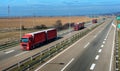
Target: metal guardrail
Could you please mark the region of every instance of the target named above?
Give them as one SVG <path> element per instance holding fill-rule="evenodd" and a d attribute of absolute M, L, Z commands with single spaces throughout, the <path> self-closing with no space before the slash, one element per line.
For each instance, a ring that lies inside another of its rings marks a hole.
<path fill-rule="evenodd" d="M 69 38 L 68 38 L 57 44 L 56 45 L 49 48 L 45 50 L 43 50 L 43 51 L 36 54 L 30 57 L 28 57 L 28 58 L 13 65 L 3 70 L 4 71 L 21 71 L 32 70 L 38 66 L 52 57 L 66 48 L 78 40 L 82 37 L 87 34 L 98 26 L 102 24 L 103 23 L 99 24 L 95 26 L 90 29 L 86 29 L 85 31 L 78 33 Z"/>
<path fill-rule="evenodd" d="M 116 31 L 115 44 L 115 54 L 114 52 L 115 56 L 115 71 L 120 71 L 119 67 L 120 69 L 119 65 L 120 65 L 119 59 L 120 61 L 119 56 L 119 52 L 120 48 L 119 47 L 120 45 L 118 44 L 120 44 L 118 40 L 119 39 L 118 36 L 118 30 L 116 30 Z"/>
<path fill-rule="evenodd" d="M 0 45 L 0 51 L 14 46 L 18 45 L 19 41 L 20 40 L 16 40 L 14 41 L 10 41 L 4 44 Z"/>

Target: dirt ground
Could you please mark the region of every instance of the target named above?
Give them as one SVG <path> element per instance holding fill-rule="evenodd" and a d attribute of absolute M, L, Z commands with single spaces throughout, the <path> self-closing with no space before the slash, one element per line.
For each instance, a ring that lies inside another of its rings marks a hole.
<path fill-rule="evenodd" d="M 85 17 L 81 17 L 77 16 L 79 17 L 75 16 L 77 17 L 38 17 L 24 18 L 11 18 L 7 19 L 3 18 L 5 19 L 0 19 L 0 29 L 7 28 L 14 28 L 12 29 L 16 28 L 20 28 L 20 24 L 24 25 L 24 27 L 28 28 L 32 28 L 34 26 L 43 24 L 47 26 L 53 26 L 53 23 L 54 25 L 57 20 L 61 20 L 62 21 L 62 25 L 63 24 L 70 22 L 80 22 L 89 21 L 93 19 L 91 18 Z"/>

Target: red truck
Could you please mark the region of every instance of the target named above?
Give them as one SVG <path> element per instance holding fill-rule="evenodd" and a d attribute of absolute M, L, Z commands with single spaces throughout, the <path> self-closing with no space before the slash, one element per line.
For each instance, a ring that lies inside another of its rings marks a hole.
<path fill-rule="evenodd" d="M 26 34 L 23 36 L 22 36 L 20 45 L 21 45 L 22 50 L 31 50 L 35 48 L 40 46 L 41 44 L 46 43 L 46 42 L 54 39 L 57 38 L 57 30 L 54 28 L 50 29 L 49 29 L 41 31 L 30 33 Z"/>
<path fill-rule="evenodd" d="M 93 24 L 97 23 L 97 19 L 93 19 L 92 22 Z"/>
<path fill-rule="evenodd" d="M 77 31 L 84 28 L 84 24 L 85 24 L 83 21 L 82 23 L 78 23 L 74 24 L 74 30 Z"/>

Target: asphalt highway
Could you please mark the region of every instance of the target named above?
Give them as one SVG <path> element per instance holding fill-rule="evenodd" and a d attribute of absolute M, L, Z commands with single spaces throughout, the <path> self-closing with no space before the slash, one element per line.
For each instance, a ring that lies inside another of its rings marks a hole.
<path fill-rule="evenodd" d="M 42 65 L 38 67 L 35 71 L 113 71 L 112 61 L 113 53 L 114 35 L 115 27 L 111 25 L 115 23 L 111 23 L 113 19 L 109 19 L 109 20 L 91 32 L 85 36 L 69 47 L 51 59 Z"/>
<path fill-rule="evenodd" d="M 63 32 L 60 32 L 59 35 L 63 38 L 60 39 L 45 45 L 40 47 L 40 48 L 35 49 L 30 51 L 22 51 L 20 47 L 21 46 L 18 46 L 8 49 L 1 51 L 0 52 L 0 64 L 3 64 L 1 65 L 0 66 L 0 70 L 2 70 L 6 68 L 7 67 L 8 67 L 13 64 L 18 63 L 18 62 L 27 58 L 35 54 L 48 48 L 51 46 L 52 46 L 62 41 L 62 40 L 66 40 L 64 39 L 68 38 L 76 33 L 81 32 L 87 29 L 88 28 L 89 28 L 96 25 L 96 24 L 87 23 L 89 24 L 85 25 L 86 28 L 82 30 L 78 31 L 74 31 L 74 33 L 71 29 Z M 71 31 L 72 31 L 70 34 L 66 32 Z"/>

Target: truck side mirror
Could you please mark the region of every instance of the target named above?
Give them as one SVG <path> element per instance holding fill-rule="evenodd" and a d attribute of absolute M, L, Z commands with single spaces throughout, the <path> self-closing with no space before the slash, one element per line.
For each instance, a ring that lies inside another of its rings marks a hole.
<path fill-rule="evenodd" d="M 21 38 L 20 41 L 21 42 L 22 42 Z"/>
<path fill-rule="evenodd" d="M 30 42 L 34 41 L 32 40 L 34 39 L 30 38 Z"/>

